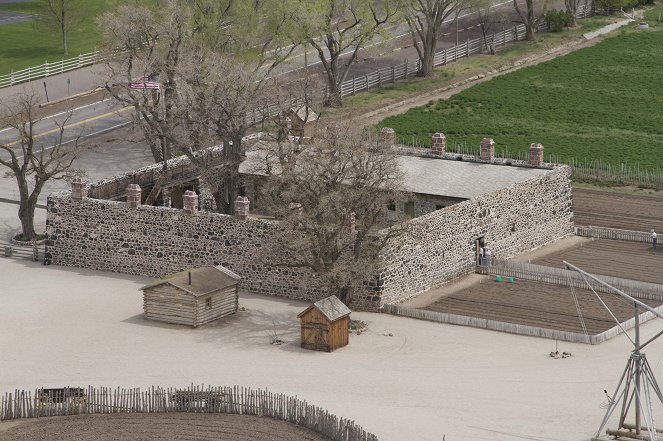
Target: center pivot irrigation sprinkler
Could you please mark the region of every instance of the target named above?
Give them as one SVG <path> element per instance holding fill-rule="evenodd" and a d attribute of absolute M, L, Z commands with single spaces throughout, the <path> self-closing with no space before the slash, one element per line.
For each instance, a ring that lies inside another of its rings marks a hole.
<path fill-rule="evenodd" d="M 653 441 L 662 440 L 656 433 L 663 433 L 663 430 L 657 430 L 654 421 L 653 398 L 663 404 L 663 395 L 650 366 L 642 349 L 663 335 L 663 330 L 642 344 L 640 340 L 640 331 L 639 308 L 643 308 L 663 320 L 663 315 L 654 309 L 593 275 L 588 273 L 565 261 L 566 267 L 579 273 L 585 282 L 597 297 L 599 301 L 617 323 L 632 344 L 633 348 L 630 355 L 623 373 L 613 394 L 608 396 L 608 403 L 605 415 L 598 430 L 591 440 L 599 441 L 602 433 L 614 411 L 620 406 L 619 426 L 616 430 L 610 429 L 605 430 L 607 434 L 614 437 Z M 614 294 L 634 304 L 634 315 L 635 335 L 632 339 L 614 314 L 593 288 L 590 280 L 607 288 Z M 625 422 L 632 408 L 634 415 L 634 424 Z"/>

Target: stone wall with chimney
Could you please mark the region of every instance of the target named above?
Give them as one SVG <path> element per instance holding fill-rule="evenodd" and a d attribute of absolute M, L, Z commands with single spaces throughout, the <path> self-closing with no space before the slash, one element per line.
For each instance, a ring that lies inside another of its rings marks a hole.
<path fill-rule="evenodd" d="M 249 212 L 253 209 L 251 198 L 235 201 L 236 216 L 200 211 L 198 194 L 188 190 L 184 196 L 184 209 L 140 205 L 140 186 L 128 186 L 126 203 L 87 197 L 85 184 L 74 180 L 71 192 L 54 193 L 48 198 L 47 257 L 52 263 L 155 277 L 160 277 L 183 269 L 211 265 L 222 265 L 243 276 L 242 287 L 253 292 L 311 301 L 328 295 L 312 273 L 304 269 L 273 266 L 273 257 L 281 234 L 278 222 L 252 218 Z M 431 212 L 410 221 L 405 234 L 391 239 L 383 254 L 385 258 L 384 269 L 377 280 L 367 284 L 367 289 L 355 297 L 354 309 L 376 310 L 382 304 L 401 301 L 471 271 L 475 261 L 473 238 L 483 235 L 494 256 L 505 258 L 558 239 L 572 232 L 571 193 L 568 167 L 561 166 L 535 178 L 462 202 L 450 199 L 421 197 L 415 200 L 417 214 Z M 449 203 L 453 205 L 433 210 Z"/>

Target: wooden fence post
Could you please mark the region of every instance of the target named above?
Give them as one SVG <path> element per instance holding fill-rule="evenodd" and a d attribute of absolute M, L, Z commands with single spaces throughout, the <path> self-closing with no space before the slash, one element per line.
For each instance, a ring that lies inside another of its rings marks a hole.
<path fill-rule="evenodd" d="M 352 93 L 351 93 L 354 97 L 356 90 L 356 77 L 353 77 L 352 82 Z"/>
<path fill-rule="evenodd" d="M 469 37 L 466 41 L 466 56 L 468 59 L 470 55 L 469 44 Z"/>
<path fill-rule="evenodd" d="M 406 58 L 404 61 L 404 79 L 407 79 L 408 75 L 408 61 Z M 395 81 L 394 76 L 394 71 L 392 67 L 392 83 L 396 82 Z"/>
<path fill-rule="evenodd" d="M 366 91 L 370 90 L 369 89 L 368 73 L 367 75 L 366 73 L 365 77 Z"/>

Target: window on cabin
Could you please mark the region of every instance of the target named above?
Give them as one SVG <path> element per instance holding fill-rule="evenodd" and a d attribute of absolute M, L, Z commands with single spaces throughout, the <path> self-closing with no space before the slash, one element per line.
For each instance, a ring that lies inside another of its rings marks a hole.
<path fill-rule="evenodd" d="M 390 211 L 396 211 L 396 206 L 394 201 L 390 201 L 387 206 L 387 209 Z"/>
<path fill-rule="evenodd" d="M 206 299 L 206 305 L 207 309 L 211 309 L 212 307 L 212 297 L 210 297 Z"/>

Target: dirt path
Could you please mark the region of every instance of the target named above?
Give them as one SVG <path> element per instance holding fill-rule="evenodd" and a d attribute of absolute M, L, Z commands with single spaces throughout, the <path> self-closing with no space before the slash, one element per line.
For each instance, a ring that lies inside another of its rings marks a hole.
<path fill-rule="evenodd" d="M 513 64 L 500 69 L 491 71 L 465 78 L 448 86 L 413 97 L 358 116 L 364 125 L 373 125 L 390 116 L 401 114 L 412 108 L 422 106 L 432 100 L 446 99 L 474 85 L 517 70 L 526 67 L 535 65 L 599 43 L 603 40 L 597 36 L 589 40 L 581 39 L 558 46 L 541 53 L 525 56 Z"/>
<path fill-rule="evenodd" d="M 133 441 L 186 440 L 207 441 L 326 441 L 330 439 L 312 431 L 286 422 L 269 418 L 243 415 L 180 413 L 156 414 L 132 414 L 86 415 L 32 419 L 8 423 L 0 423 L 0 441 Z"/>

